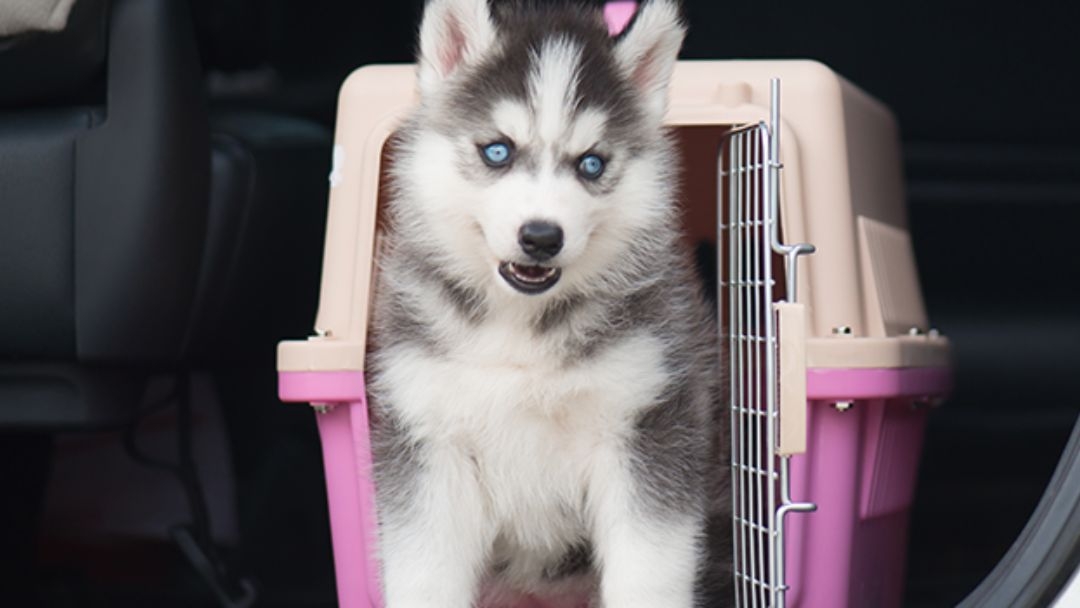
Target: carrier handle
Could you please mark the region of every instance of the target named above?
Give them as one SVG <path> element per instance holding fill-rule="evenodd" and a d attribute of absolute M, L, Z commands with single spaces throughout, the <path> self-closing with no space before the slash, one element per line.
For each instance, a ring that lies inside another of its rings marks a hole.
<path fill-rule="evenodd" d="M 613 37 L 617 36 L 625 30 L 636 13 L 638 6 L 636 1 L 619 0 L 605 3 L 603 12 L 609 35 Z"/>

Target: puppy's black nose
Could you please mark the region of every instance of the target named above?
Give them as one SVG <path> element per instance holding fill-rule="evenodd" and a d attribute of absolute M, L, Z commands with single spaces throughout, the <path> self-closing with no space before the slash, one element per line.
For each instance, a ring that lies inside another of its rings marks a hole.
<path fill-rule="evenodd" d="M 532 258 L 538 261 L 545 261 L 557 255 L 563 246 L 563 230 L 557 225 L 549 222 L 539 221 L 531 221 L 524 224 L 519 231 L 519 243 L 523 251 Z"/>

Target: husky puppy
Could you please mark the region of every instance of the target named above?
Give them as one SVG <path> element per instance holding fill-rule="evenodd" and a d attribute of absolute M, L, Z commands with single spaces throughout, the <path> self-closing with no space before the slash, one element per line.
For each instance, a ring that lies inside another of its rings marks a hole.
<path fill-rule="evenodd" d="M 730 563 L 710 561 L 710 552 L 730 555 L 727 448 L 714 322 L 678 234 L 675 151 L 662 126 L 668 84 L 685 31 L 677 7 L 671 0 L 647 1 L 623 35 L 610 38 L 598 8 L 512 4 L 489 6 L 486 0 L 429 0 L 419 33 L 418 107 L 399 133 L 373 322 L 370 390 L 383 584 L 388 608 L 457 608 L 513 606 L 523 598 L 540 595 L 556 606 L 582 595 L 603 608 L 686 608 L 729 604 L 726 591 L 709 588 L 730 578 Z"/>

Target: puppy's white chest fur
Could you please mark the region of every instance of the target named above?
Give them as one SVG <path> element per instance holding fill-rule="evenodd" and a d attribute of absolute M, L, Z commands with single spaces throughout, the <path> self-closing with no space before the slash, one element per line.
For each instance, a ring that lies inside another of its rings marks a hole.
<path fill-rule="evenodd" d="M 385 373 L 391 403 L 419 440 L 434 446 L 433 455 L 447 449 L 466 454 L 471 468 L 456 473 L 476 478 L 483 490 L 481 505 L 459 505 L 464 508 L 480 507 L 497 532 L 493 560 L 508 559 L 515 570 L 535 570 L 551 565 L 552 557 L 587 535 L 589 487 L 593 482 L 611 478 L 637 414 L 656 400 L 665 380 L 661 341 L 646 333 L 632 334 L 615 342 L 580 363 L 565 364 L 528 330 L 489 321 L 464 333 L 449 353 L 434 355 L 412 348 L 388 357 Z M 520 571 L 522 578 L 536 573 Z"/>

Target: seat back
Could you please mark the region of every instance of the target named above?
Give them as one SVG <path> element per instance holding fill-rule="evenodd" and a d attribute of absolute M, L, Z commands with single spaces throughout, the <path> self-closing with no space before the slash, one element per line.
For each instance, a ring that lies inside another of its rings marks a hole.
<path fill-rule="evenodd" d="M 80 0 L 72 10 L 67 28 L 57 33 L 31 33 L 0 40 L 0 171 L 0 367 L 0 425 L 80 425 L 134 405 L 99 402 L 117 400 L 117 373 L 137 384 L 147 370 L 172 366 L 182 359 L 204 240 L 209 172 L 209 136 L 200 70 L 186 3 L 165 0 Z M 25 405 L 48 402 L 49 408 Z"/>

